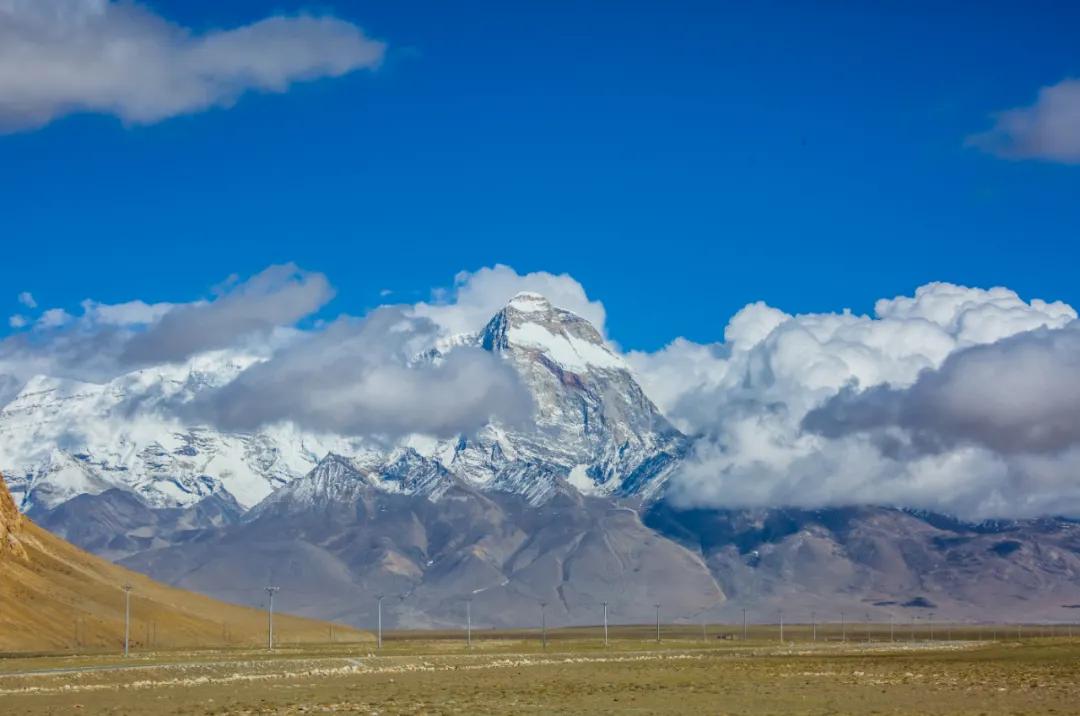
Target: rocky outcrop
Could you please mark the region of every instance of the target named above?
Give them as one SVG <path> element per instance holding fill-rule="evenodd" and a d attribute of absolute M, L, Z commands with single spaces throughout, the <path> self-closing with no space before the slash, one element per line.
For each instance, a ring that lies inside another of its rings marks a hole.
<path fill-rule="evenodd" d="M 21 538 L 23 518 L 13 500 L 2 475 L 0 475 L 0 557 L 26 559 L 27 555 Z"/>

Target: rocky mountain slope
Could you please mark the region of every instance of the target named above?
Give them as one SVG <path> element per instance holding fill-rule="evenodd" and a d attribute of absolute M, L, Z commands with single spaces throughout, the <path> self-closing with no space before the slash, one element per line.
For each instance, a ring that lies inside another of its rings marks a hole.
<path fill-rule="evenodd" d="M 841 610 L 853 620 L 903 621 L 935 615 L 940 619 L 998 621 L 1064 622 L 1080 620 L 1080 523 L 1058 518 L 970 524 L 939 515 L 876 507 L 839 508 L 811 511 L 788 509 L 750 510 L 678 510 L 662 502 L 651 505 L 644 516 L 645 524 L 702 556 L 730 599 L 718 612 L 735 622 L 745 607 L 758 619 L 773 620 L 782 609 L 789 620 L 808 620 L 811 613 L 838 622 Z"/>
<path fill-rule="evenodd" d="M 532 623 L 543 601 L 554 624 L 595 624 L 603 600 L 624 620 L 647 619 L 657 600 L 676 613 L 698 613 L 724 601 L 724 593 L 698 555 L 644 527 L 637 512 L 608 499 L 583 496 L 572 490 L 562 490 L 538 508 L 527 497 L 499 490 L 484 491 L 413 453 L 405 454 L 395 464 L 409 464 L 403 474 L 422 477 L 408 490 L 389 490 L 372 483 L 391 478 L 337 456 L 328 457 L 316 470 L 275 493 L 254 510 L 246 522 L 192 544 L 142 553 L 125 560 L 129 566 L 182 586 L 228 598 L 242 598 L 248 585 L 270 579 L 283 585 L 282 603 L 298 614 L 324 615 L 357 624 L 370 624 L 377 594 L 392 597 L 383 615 L 389 624 L 417 627 L 461 625 L 466 600 L 472 600 L 475 624 L 508 626 Z"/>
<path fill-rule="evenodd" d="M 266 612 L 229 604 L 159 583 L 72 546 L 20 515 L 2 477 L 0 477 L 0 651 L 67 649 L 120 649 L 123 643 L 124 605 L 123 584 L 131 584 L 132 642 L 134 648 L 190 646 L 251 645 L 265 643 Z M 328 639 L 331 624 L 281 614 L 275 618 L 275 627 L 282 643 Z M 351 640 L 370 639 L 370 634 L 338 625 L 337 638 Z"/>

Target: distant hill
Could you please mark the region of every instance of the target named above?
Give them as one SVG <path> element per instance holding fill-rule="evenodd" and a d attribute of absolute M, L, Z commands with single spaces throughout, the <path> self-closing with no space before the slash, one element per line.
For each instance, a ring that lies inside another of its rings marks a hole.
<path fill-rule="evenodd" d="M 265 611 L 232 605 L 179 589 L 168 587 L 81 550 L 35 525 L 18 511 L 4 481 L 0 475 L 0 651 L 51 650 L 78 647 L 85 649 L 121 649 L 124 626 L 124 584 L 131 584 L 131 641 L 133 649 L 265 644 L 267 620 Z M 328 623 L 275 613 L 274 624 L 277 644 L 327 640 L 332 636 L 343 641 L 371 640 L 370 633 Z"/>

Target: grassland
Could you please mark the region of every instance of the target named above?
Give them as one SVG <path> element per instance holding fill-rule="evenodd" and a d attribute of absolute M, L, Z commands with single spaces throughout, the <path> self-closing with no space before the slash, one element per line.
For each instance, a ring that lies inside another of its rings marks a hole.
<path fill-rule="evenodd" d="M 0 659 L 0 704 L 4 713 L 290 714 L 311 713 L 422 714 L 567 714 L 590 713 L 678 714 L 788 714 L 855 713 L 906 714 L 1075 713 L 1080 703 L 1080 640 L 1065 636 L 999 640 L 905 641 L 873 640 L 881 625 L 870 631 L 872 641 L 804 640 L 799 627 L 792 629 L 793 641 L 779 642 L 763 627 L 747 641 L 715 638 L 738 629 L 709 626 L 714 635 L 702 641 L 699 629 L 665 627 L 663 641 L 656 643 L 654 627 L 613 628 L 606 647 L 597 629 L 551 631 L 545 651 L 536 632 L 475 632 L 471 647 L 466 647 L 462 632 L 387 633 L 384 646 L 329 644 L 283 647 L 272 652 L 238 649 L 136 653 L 133 657 L 75 655 Z"/>

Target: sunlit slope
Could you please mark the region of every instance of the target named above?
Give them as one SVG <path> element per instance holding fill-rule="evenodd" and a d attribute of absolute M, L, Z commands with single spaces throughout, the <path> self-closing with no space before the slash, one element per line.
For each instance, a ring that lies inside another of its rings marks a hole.
<path fill-rule="evenodd" d="M 0 476 L 0 651 L 65 649 L 77 646 L 87 649 L 119 648 L 123 641 L 124 619 L 124 584 L 131 584 L 131 642 L 134 649 L 153 647 L 248 645 L 265 643 L 267 622 L 265 611 L 236 606 L 162 584 L 84 552 L 20 516 Z M 351 641 L 372 639 L 371 635 L 342 625 L 278 614 L 274 621 L 277 644 L 334 640 Z"/>

